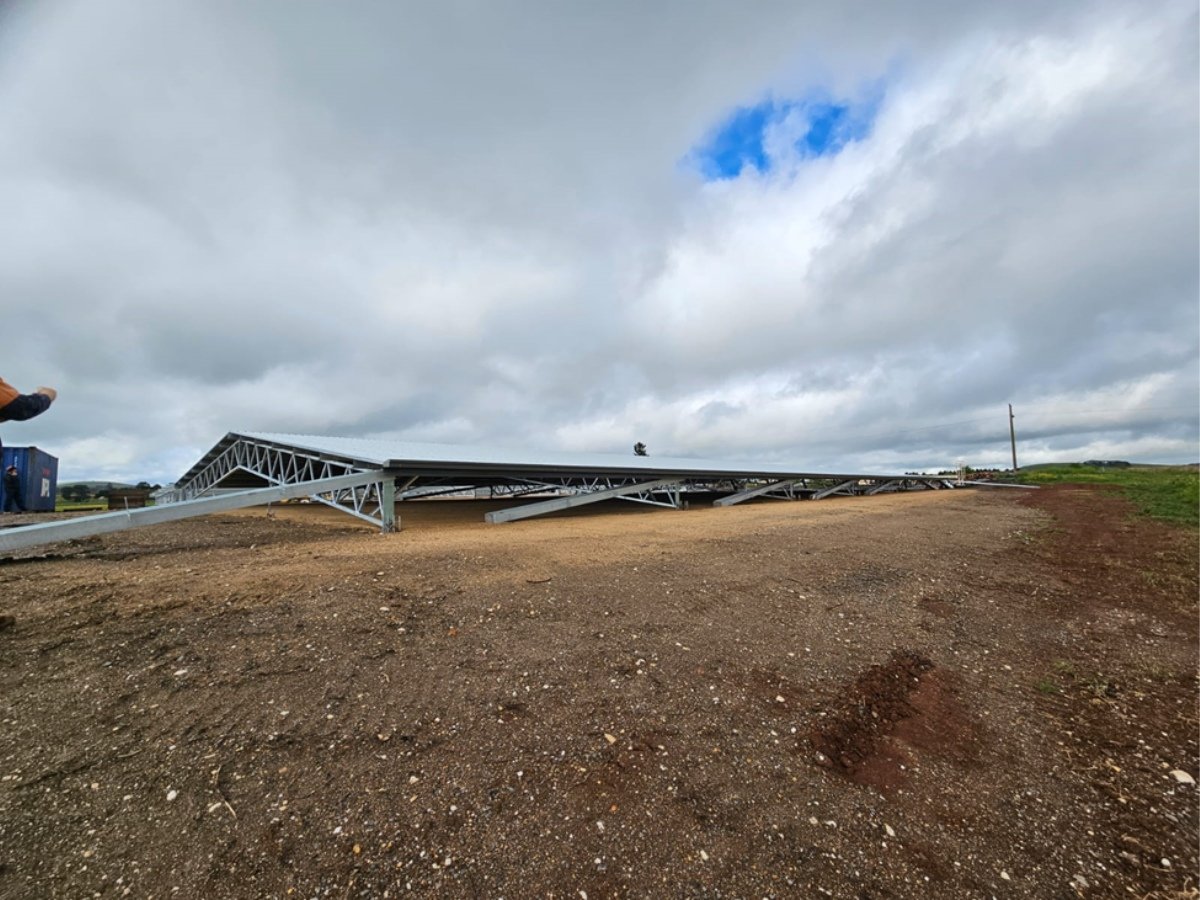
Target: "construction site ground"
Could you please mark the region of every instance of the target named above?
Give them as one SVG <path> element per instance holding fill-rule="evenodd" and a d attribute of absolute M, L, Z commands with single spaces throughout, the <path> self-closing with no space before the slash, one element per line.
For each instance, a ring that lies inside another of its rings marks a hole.
<path fill-rule="evenodd" d="M 1036 491 L 962 490 L 670 511 L 617 502 L 503 526 L 481 522 L 500 503 L 439 501 L 401 505 L 403 532 L 387 535 L 316 504 L 247 510 L 22 552 L 0 567 L 0 898 L 582 898 L 1197 897 L 1197 532 L 1137 518 L 1118 492 L 1063 486 Z"/>

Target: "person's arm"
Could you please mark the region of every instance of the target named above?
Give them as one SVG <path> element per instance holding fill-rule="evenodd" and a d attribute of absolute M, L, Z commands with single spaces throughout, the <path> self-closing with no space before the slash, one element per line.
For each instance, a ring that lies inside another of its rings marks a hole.
<path fill-rule="evenodd" d="M 46 411 L 57 396 L 55 389 L 40 386 L 33 394 L 19 394 L 0 408 L 0 421 L 11 420 L 24 420 L 32 418 Z"/>

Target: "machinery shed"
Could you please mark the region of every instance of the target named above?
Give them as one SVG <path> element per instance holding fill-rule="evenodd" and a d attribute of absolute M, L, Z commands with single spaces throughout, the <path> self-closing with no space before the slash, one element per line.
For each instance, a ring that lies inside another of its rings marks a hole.
<path fill-rule="evenodd" d="M 836 494 L 864 494 L 884 491 L 941 489 L 955 486 L 953 477 L 845 471 L 821 472 L 783 463 L 523 450 L 519 449 L 269 433 L 229 433 L 176 483 L 177 500 L 193 499 L 217 488 L 249 488 L 354 472 L 378 471 L 388 476 L 396 502 L 467 493 L 492 498 L 550 497 L 490 514 L 487 521 L 505 522 L 610 498 L 681 507 L 691 494 L 713 495 L 719 507 L 756 497 L 819 498 Z"/>
<path fill-rule="evenodd" d="M 854 471 L 822 472 L 784 463 L 560 452 L 278 433 L 230 432 L 208 451 L 169 490 L 160 493 L 154 506 L 0 531 L 0 552 L 239 508 L 305 497 L 377 525 L 384 532 L 400 530 L 397 508 L 404 503 L 458 496 L 512 499 L 514 505 L 486 513 L 488 523 L 504 523 L 612 499 L 679 509 L 700 501 L 723 507 L 758 498 L 817 500 L 836 495 L 866 495 L 884 492 L 953 489 L 954 477 Z"/>

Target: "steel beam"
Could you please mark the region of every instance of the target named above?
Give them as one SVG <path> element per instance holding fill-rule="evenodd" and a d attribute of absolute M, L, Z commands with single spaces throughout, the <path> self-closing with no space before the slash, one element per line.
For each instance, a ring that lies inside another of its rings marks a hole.
<path fill-rule="evenodd" d="M 8 552 L 38 545 L 108 533 L 284 500 L 355 488 L 382 482 L 386 485 L 393 483 L 393 478 L 380 471 L 370 471 L 284 485 L 249 490 L 146 508 L 105 513 L 63 521 L 49 522 L 0 530 L 0 552 Z"/>
<path fill-rule="evenodd" d="M 842 492 L 856 485 L 859 479 L 852 479 L 843 482 L 835 486 L 818 491 L 814 493 L 811 499 L 816 500 L 822 499 L 836 493 Z"/>
<path fill-rule="evenodd" d="M 898 490 L 903 490 L 903 479 L 894 479 L 884 481 L 870 488 L 866 491 L 866 495 L 874 495 L 890 488 L 894 488 Z"/>
<path fill-rule="evenodd" d="M 491 524 L 497 524 L 537 516 L 632 494 L 647 493 L 681 485 L 682 479 L 664 479 L 656 481 L 634 484 L 577 494 L 573 496 L 554 499 L 486 513 L 485 520 Z"/>
<path fill-rule="evenodd" d="M 405 501 L 417 500 L 441 496 L 466 493 L 475 491 L 473 486 L 456 485 L 446 486 L 431 485 L 429 486 L 412 488 L 398 494 L 398 499 Z"/>
<path fill-rule="evenodd" d="M 720 507 L 730 506 L 761 495 L 789 486 L 798 484 L 800 480 L 788 479 L 741 491 L 728 496 L 719 498 L 713 502 L 713 506 Z"/>

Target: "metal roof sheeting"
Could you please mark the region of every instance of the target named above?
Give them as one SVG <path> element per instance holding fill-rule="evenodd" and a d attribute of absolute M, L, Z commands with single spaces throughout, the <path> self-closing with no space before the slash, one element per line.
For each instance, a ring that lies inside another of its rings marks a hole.
<path fill-rule="evenodd" d="M 901 477 L 901 473 L 816 472 L 796 464 L 676 457 L 667 457 L 551 451 L 483 446 L 471 446 L 300 434 L 248 432 L 231 432 L 182 477 L 179 483 L 184 484 L 226 448 L 241 439 L 352 462 L 362 468 L 383 468 L 400 471 L 447 474 L 562 473 L 705 477 L 829 478 L 834 479 Z"/>

